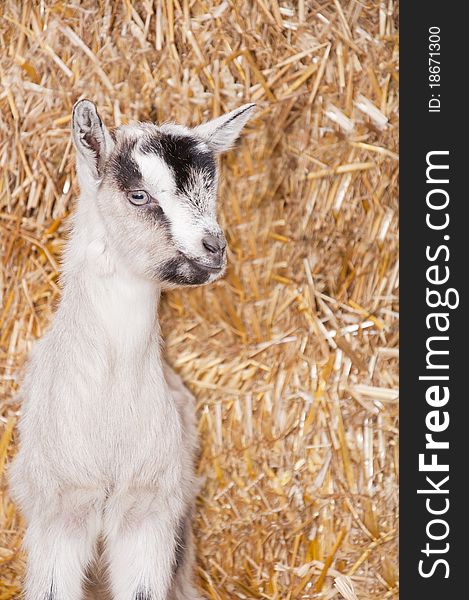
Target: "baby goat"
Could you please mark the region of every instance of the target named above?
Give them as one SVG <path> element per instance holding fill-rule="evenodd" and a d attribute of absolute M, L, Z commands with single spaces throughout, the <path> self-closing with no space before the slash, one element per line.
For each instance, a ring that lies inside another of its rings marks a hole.
<path fill-rule="evenodd" d="M 34 347 L 22 387 L 23 413 L 19 426 L 20 448 L 11 470 L 11 490 L 28 523 L 24 542 L 28 555 L 25 600 L 81 600 L 86 576 L 101 546 L 106 579 L 113 600 L 194 600 L 200 598 L 192 583 L 191 516 L 196 488 L 193 459 L 196 445 L 193 398 L 180 379 L 163 361 L 157 311 L 161 289 L 179 286 L 193 286 L 213 282 L 223 274 L 226 264 L 226 241 L 215 216 L 218 178 L 216 155 L 230 147 L 253 112 L 255 105 L 248 105 L 192 129 L 172 124 L 139 123 L 106 130 L 93 103 L 84 99 L 74 106 L 72 132 L 77 152 L 77 173 L 81 191 L 63 261 L 63 294 L 50 330 Z"/>

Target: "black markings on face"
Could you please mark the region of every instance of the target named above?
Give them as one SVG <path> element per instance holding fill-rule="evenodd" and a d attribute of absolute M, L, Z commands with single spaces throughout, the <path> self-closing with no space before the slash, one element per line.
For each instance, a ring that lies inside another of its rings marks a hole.
<path fill-rule="evenodd" d="M 121 191 L 136 190 L 142 188 L 142 175 L 137 163 L 133 158 L 132 153 L 136 145 L 137 139 L 126 140 L 119 145 L 110 161 L 109 168 L 113 178 L 116 182 Z"/>
<path fill-rule="evenodd" d="M 152 202 L 149 204 L 144 206 L 139 209 L 145 212 L 146 216 L 153 222 L 161 226 L 170 234 L 170 224 L 169 220 L 157 202 Z"/>
<path fill-rule="evenodd" d="M 189 262 L 184 256 L 180 255 L 168 260 L 158 269 L 157 275 L 160 281 L 183 286 L 197 285 L 201 285 L 207 282 L 210 276 L 210 272 Z"/>
<path fill-rule="evenodd" d="M 141 590 L 136 593 L 134 600 L 152 600 L 152 596 L 149 592 Z"/>
<path fill-rule="evenodd" d="M 164 133 L 157 133 L 149 138 L 141 147 L 142 152 L 156 154 L 162 158 L 173 172 L 177 188 L 181 191 L 185 191 L 189 185 L 194 172 L 205 173 L 210 185 L 214 184 L 216 172 L 216 165 L 213 153 L 200 147 L 200 141 L 193 137 Z"/>

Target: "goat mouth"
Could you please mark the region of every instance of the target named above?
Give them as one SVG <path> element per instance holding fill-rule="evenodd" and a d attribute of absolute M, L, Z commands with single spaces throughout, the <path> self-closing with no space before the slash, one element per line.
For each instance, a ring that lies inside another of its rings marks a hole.
<path fill-rule="evenodd" d="M 190 264 L 198 269 L 211 273 L 218 273 L 222 271 L 225 265 L 224 266 L 224 261 L 217 265 L 213 265 L 207 264 L 192 258 L 186 257 L 186 259 Z"/>

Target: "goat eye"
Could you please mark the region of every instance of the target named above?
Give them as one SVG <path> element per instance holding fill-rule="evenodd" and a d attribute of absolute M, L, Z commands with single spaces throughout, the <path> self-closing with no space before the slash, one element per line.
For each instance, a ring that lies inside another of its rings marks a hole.
<path fill-rule="evenodd" d="M 142 190 L 137 190 L 135 191 L 131 191 L 127 193 L 127 197 L 129 201 L 133 204 L 137 206 L 141 206 L 150 203 L 150 195 L 146 191 Z"/>

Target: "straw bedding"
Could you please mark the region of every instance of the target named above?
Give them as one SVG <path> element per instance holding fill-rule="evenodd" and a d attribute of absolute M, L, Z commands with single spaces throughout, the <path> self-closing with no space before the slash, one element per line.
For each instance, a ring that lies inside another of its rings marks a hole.
<path fill-rule="evenodd" d="M 7 494 L 6 473 L 17 442 L 15 431 L 19 408 L 15 395 L 27 351 L 48 325 L 61 290 L 57 277 L 68 217 L 77 191 L 69 129 L 72 104 L 80 95 L 95 99 L 109 125 L 133 119 L 174 120 L 191 125 L 253 100 L 260 106 L 236 150 L 223 157 L 220 209 L 229 244 L 228 276 L 211 287 L 171 292 L 164 297 L 161 310 L 168 358 L 197 397 L 201 446 L 200 473 L 203 483 L 197 510 L 198 580 L 208 599 L 223 600 L 230 598 L 299 599 L 313 598 L 380 599 L 397 597 L 397 345 L 398 341 L 397 172 L 398 65 L 397 60 L 397 7 L 393 0 L 380 2 L 348 0 L 183 0 L 72 2 L 6 0 L 1 4 L 0 45 L 0 230 L 2 249 L 0 328 L 0 600 L 19 597 L 24 558 L 20 549 L 23 524 Z"/>

